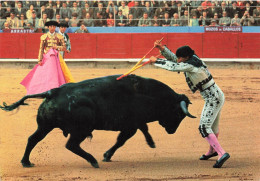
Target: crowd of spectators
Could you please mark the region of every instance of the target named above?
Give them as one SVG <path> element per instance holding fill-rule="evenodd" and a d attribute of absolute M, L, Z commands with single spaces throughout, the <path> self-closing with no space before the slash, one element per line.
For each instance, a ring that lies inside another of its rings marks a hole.
<path fill-rule="evenodd" d="M 3 29 L 43 29 L 46 22 L 50 20 L 54 20 L 58 22 L 66 21 L 70 27 L 80 27 L 79 32 L 88 32 L 87 27 L 105 27 L 140 26 L 260 26 L 260 0 L 256 1 L 221 1 L 217 0 L 211 1 L 207 0 L 203 1 L 193 1 L 189 0 L 177 1 L 170 0 L 170 1 L 155 0 L 127 1 L 118 0 L 110 1 L 88 0 L 82 1 L 78 0 L 74 1 L 62 1 L 58 0 L 40 1 L 39 0 L 33 1 L 24 0 L 26 1 L 0 1 L 0 28 Z"/>

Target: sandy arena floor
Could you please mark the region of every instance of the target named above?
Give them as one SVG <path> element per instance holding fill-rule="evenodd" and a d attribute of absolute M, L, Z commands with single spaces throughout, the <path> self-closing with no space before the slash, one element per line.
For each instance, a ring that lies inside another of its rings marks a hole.
<path fill-rule="evenodd" d="M 30 161 L 36 165 L 32 168 L 23 168 L 20 162 L 24 152 L 28 137 L 36 130 L 37 125 L 35 121 L 38 107 L 43 100 L 31 99 L 26 101 L 30 106 L 21 106 L 19 111 L 8 112 L 0 111 L 0 179 L 17 181 L 22 180 L 72 181 L 95 180 L 101 181 L 106 180 L 158 180 L 260 180 L 260 114 L 259 110 L 260 96 L 260 77 L 259 70 L 243 69 L 221 69 L 212 67 L 210 69 L 217 83 L 225 93 L 226 101 L 220 122 L 220 142 L 225 150 L 230 153 L 231 157 L 220 170 L 212 168 L 216 158 L 201 162 L 198 158 L 208 150 L 208 144 L 200 135 L 198 129 L 199 119 L 185 118 L 174 135 L 168 135 L 162 127 L 156 122 L 148 124 L 149 130 L 156 144 L 156 148 L 152 149 L 147 145 L 143 136 L 140 131 L 112 156 L 112 162 L 102 162 L 104 152 L 115 143 L 118 132 L 102 131 L 94 131 L 92 141 L 86 139 L 81 146 L 99 161 L 100 168 L 96 169 L 84 160 L 69 151 L 64 147 L 67 140 L 59 129 L 54 130 L 32 150 Z M 192 95 L 185 82 L 183 74 L 179 74 L 160 69 L 144 69 L 135 71 L 136 74 L 157 79 L 167 84 L 177 92 L 186 94 L 193 103 L 190 107 L 190 112 L 199 118 L 203 106 L 203 102 L 199 93 Z M 23 97 L 26 92 L 24 87 L 19 84 L 23 77 L 28 73 L 30 69 L 14 68 L 0 68 L 0 102 L 5 101 L 8 105 Z M 125 72 L 129 69 L 97 69 L 70 67 L 76 81 L 114 74 L 120 74 Z"/>

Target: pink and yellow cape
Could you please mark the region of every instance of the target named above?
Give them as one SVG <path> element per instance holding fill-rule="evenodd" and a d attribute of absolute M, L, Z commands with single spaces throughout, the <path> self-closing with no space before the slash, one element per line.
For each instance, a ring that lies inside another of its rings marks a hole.
<path fill-rule="evenodd" d="M 21 84 L 24 85 L 27 91 L 27 95 L 36 94 L 44 92 L 54 88 L 56 88 L 66 83 L 75 82 L 65 62 L 62 57 L 57 50 L 51 49 L 44 55 L 43 54 L 42 65 L 37 64 L 22 81 Z"/>

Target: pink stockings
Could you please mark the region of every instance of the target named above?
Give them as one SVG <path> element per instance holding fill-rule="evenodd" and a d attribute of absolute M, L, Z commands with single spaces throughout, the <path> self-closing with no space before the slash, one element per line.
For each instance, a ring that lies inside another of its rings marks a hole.
<path fill-rule="evenodd" d="M 206 156 L 213 154 L 216 151 L 218 154 L 219 158 L 220 158 L 226 153 L 219 143 L 217 137 L 218 139 L 218 134 L 214 135 L 216 134 L 210 134 L 206 137 L 205 138 L 208 142 L 210 145 L 209 151 L 206 154 Z"/>

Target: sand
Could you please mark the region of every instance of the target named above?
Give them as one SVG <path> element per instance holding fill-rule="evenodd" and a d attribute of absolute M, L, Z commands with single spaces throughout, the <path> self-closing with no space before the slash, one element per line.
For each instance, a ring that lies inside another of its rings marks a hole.
<path fill-rule="evenodd" d="M 157 79 L 167 84 L 177 92 L 186 94 L 193 103 L 189 108 L 190 112 L 198 119 L 185 118 L 174 135 L 168 135 L 158 122 L 148 123 L 149 129 L 157 147 L 153 149 L 146 144 L 144 137 L 139 130 L 129 141 L 112 156 L 112 162 L 102 162 L 104 152 L 113 145 L 119 132 L 103 131 L 94 131 L 92 140 L 85 140 L 81 145 L 83 149 L 90 153 L 98 160 L 100 169 L 94 168 L 83 159 L 67 150 L 65 146 L 67 140 L 59 129 L 55 129 L 32 150 L 30 161 L 36 165 L 32 168 L 23 168 L 20 162 L 23 155 L 28 138 L 37 128 L 36 120 L 37 110 L 42 100 L 38 99 L 31 99 L 26 101 L 30 106 L 21 106 L 19 111 L 8 112 L 0 111 L 0 179 L 17 181 L 22 180 L 53 180 L 57 181 L 106 180 L 176 180 L 260 180 L 260 114 L 259 110 L 260 96 L 260 75 L 259 70 L 247 68 L 245 69 L 232 67 L 228 68 L 210 68 L 215 80 L 225 93 L 226 101 L 222 111 L 220 123 L 220 133 L 219 140 L 224 149 L 232 156 L 220 169 L 211 168 L 216 161 L 216 157 L 206 161 L 200 161 L 199 157 L 207 151 L 209 145 L 200 135 L 198 129 L 200 115 L 203 105 L 203 101 L 199 93 L 192 94 L 186 84 L 183 74 L 179 74 L 160 69 L 144 69 L 134 72 L 138 75 Z M 0 68 L 0 104 L 4 101 L 8 104 L 15 102 L 26 94 L 25 88 L 19 83 L 30 70 L 16 67 Z M 129 69 L 99 69 L 79 67 L 69 67 L 76 81 L 126 72 Z"/>

